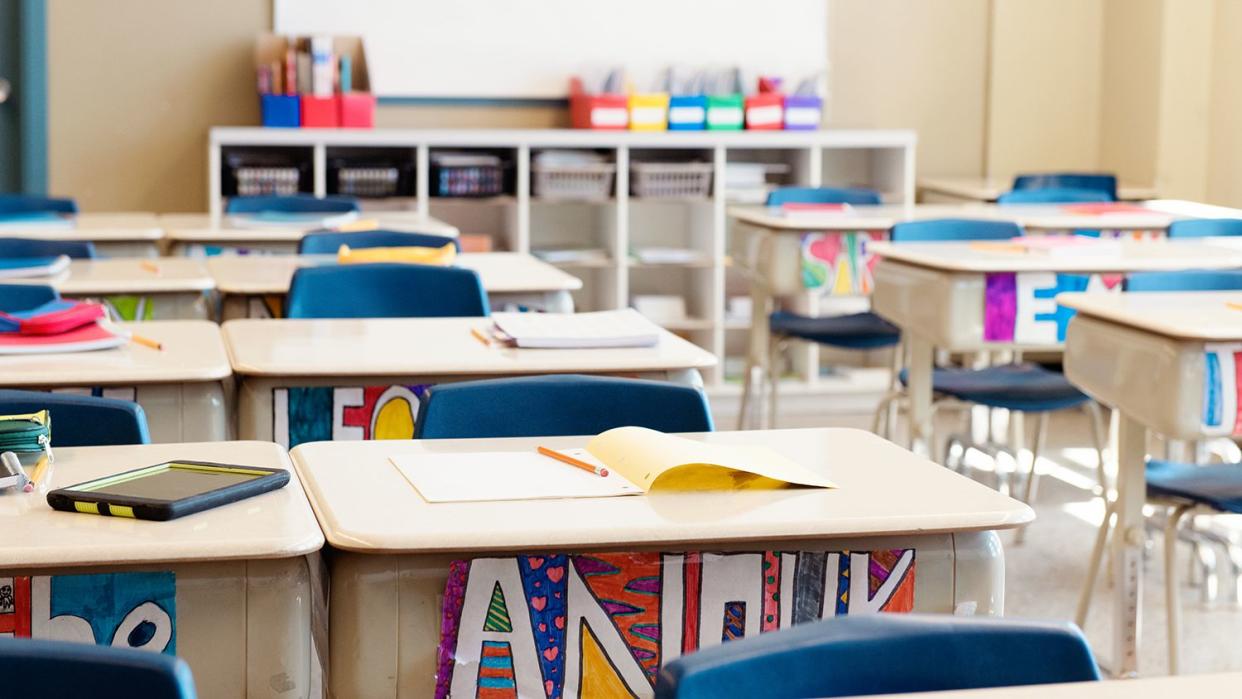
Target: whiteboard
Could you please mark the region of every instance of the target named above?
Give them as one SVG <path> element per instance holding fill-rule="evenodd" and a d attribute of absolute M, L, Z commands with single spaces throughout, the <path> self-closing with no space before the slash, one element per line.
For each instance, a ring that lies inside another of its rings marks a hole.
<path fill-rule="evenodd" d="M 669 66 L 717 69 L 739 66 L 747 76 L 780 75 L 790 84 L 827 71 L 828 0 L 274 0 L 274 31 L 281 34 L 326 34 L 359 35 L 364 38 L 373 93 L 387 97 L 466 98 L 564 98 L 572 74 L 597 75 L 614 66 L 625 67 L 637 91 L 652 89 L 659 72 Z"/>

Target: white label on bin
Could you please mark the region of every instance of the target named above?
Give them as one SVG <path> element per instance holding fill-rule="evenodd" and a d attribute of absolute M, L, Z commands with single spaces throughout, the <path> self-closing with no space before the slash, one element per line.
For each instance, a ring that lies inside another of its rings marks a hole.
<path fill-rule="evenodd" d="M 662 107 L 635 107 L 631 109 L 631 121 L 635 124 L 658 124 L 663 123 L 665 116 L 665 109 Z"/>
<path fill-rule="evenodd" d="M 606 127 L 627 126 L 628 118 L 627 110 L 623 108 L 595 108 L 591 110 L 591 124 L 595 127 Z"/>
<path fill-rule="evenodd" d="M 701 106 L 676 106 L 670 107 L 669 114 L 669 119 L 670 123 L 681 124 L 693 124 L 702 123 L 705 118 L 705 109 Z"/>
<path fill-rule="evenodd" d="M 740 124 L 743 120 L 743 111 L 741 107 L 713 107 L 708 110 L 707 119 L 709 124 L 714 125 L 735 125 Z"/>
<path fill-rule="evenodd" d="M 768 106 L 752 107 L 747 110 L 747 122 L 754 125 L 765 125 L 769 124 L 780 123 L 782 114 L 782 108 L 776 105 Z"/>
<path fill-rule="evenodd" d="M 794 107 L 785 109 L 785 123 L 797 126 L 812 126 L 820 124 L 820 109 L 811 107 Z"/>

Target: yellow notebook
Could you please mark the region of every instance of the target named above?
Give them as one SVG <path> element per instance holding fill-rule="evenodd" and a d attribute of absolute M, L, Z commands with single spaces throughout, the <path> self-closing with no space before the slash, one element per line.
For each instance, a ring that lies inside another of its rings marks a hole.
<path fill-rule="evenodd" d="M 439 248 L 413 246 L 352 249 L 347 245 L 342 245 L 338 251 L 338 260 L 339 264 L 394 262 L 441 266 L 450 266 L 455 262 L 456 248 L 451 242 Z"/>
<path fill-rule="evenodd" d="M 428 503 L 449 502 L 605 497 L 638 495 L 653 491 L 757 490 L 796 487 L 835 488 L 830 479 L 763 446 L 711 444 L 637 427 L 623 427 L 607 431 L 591 439 L 585 449 L 562 449 L 561 454 L 609 469 L 604 478 L 539 454 L 535 450 L 519 451 L 404 455 L 390 460 Z"/>

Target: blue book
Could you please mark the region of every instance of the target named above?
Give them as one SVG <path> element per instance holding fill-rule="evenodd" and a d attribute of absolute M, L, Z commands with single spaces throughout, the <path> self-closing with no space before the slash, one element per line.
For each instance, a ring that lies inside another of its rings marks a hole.
<path fill-rule="evenodd" d="M 7 228 L 73 228 L 74 222 L 72 218 L 55 212 L 34 211 L 32 212 L 16 212 L 0 213 L 0 230 Z"/>
<path fill-rule="evenodd" d="M 71 259 L 65 255 L 51 257 L 7 258 L 0 258 L 0 279 L 9 278 L 43 277 L 56 275 L 68 268 Z"/>

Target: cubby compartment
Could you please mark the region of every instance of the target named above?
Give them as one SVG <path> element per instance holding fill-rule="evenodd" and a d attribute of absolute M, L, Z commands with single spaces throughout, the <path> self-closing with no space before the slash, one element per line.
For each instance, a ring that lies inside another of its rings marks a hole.
<path fill-rule="evenodd" d="M 713 152 L 705 149 L 632 149 L 630 156 L 629 189 L 633 199 L 652 200 L 696 200 L 707 199 L 712 195 L 715 170 Z"/>
<path fill-rule="evenodd" d="M 615 151 L 608 149 L 587 150 L 583 149 L 547 149 L 534 152 L 531 157 L 531 197 L 548 201 L 584 201 L 603 202 L 614 198 L 616 177 Z"/>
<path fill-rule="evenodd" d="M 469 198 L 474 199 L 513 196 L 516 190 L 516 150 L 505 148 L 490 149 L 441 147 L 430 149 L 428 192 L 432 198 Z"/>
<path fill-rule="evenodd" d="M 236 146 L 223 148 L 221 156 L 220 188 L 222 196 L 288 195 L 313 192 L 313 148 L 305 147 Z"/>
<path fill-rule="evenodd" d="M 725 198 L 731 204 L 765 204 L 769 192 L 775 188 L 808 181 L 809 157 L 806 149 L 730 149 L 727 154 L 724 180 Z"/>
<path fill-rule="evenodd" d="M 327 169 L 326 184 L 328 193 L 368 199 L 413 198 L 417 195 L 416 181 L 417 161 L 415 148 L 329 148 L 326 152 Z"/>

